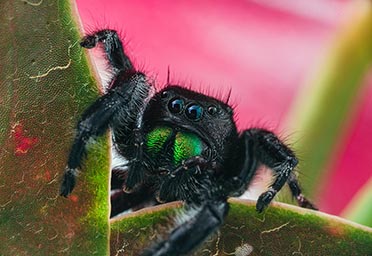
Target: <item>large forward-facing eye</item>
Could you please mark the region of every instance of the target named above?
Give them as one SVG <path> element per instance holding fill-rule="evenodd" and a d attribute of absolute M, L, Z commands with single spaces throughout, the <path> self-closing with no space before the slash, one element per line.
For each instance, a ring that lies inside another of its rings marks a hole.
<path fill-rule="evenodd" d="M 201 116 L 202 118 L 203 108 L 201 106 L 194 104 L 188 106 L 185 112 L 187 117 L 190 119 L 195 121 L 200 120 Z"/>
<path fill-rule="evenodd" d="M 179 113 L 183 110 L 184 106 L 184 100 L 183 100 L 179 98 L 174 98 L 168 103 L 168 107 L 170 111 L 170 112 L 175 113 Z"/>

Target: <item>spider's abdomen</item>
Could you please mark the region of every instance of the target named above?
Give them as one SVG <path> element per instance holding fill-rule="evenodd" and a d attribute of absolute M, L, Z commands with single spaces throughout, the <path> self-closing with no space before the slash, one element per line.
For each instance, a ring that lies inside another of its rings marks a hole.
<path fill-rule="evenodd" d="M 194 156 L 198 156 L 202 154 L 205 145 L 199 137 L 195 134 L 190 132 L 184 131 L 177 131 L 169 127 L 165 126 L 158 126 L 148 133 L 146 137 L 146 153 L 153 159 L 170 164 L 176 166 L 182 163 L 182 161 Z"/>

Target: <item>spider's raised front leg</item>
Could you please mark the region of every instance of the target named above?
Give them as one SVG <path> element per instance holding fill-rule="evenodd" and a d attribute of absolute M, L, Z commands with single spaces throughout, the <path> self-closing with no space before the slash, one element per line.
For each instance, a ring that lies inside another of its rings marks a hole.
<path fill-rule="evenodd" d="M 83 114 L 77 126 L 77 131 L 74 142 L 71 149 L 60 190 L 60 194 L 65 197 L 69 195 L 75 186 L 77 172 L 81 165 L 84 155 L 86 155 L 86 147 L 89 140 L 102 135 L 107 130 L 109 126 L 117 125 L 119 119 L 122 126 L 129 127 L 135 127 L 139 115 L 144 109 L 146 100 L 149 94 L 151 87 L 145 75 L 135 70 L 134 69 L 128 57 L 124 54 L 121 42 L 118 38 L 116 32 L 111 30 L 104 30 L 85 37 L 80 45 L 89 48 L 95 47 L 98 42 L 102 42 L 104 46 L 107 58 L 117 74 L 114 78 L 111 84 L 111 88 L 107 93 L 96 100 Z"/>
<path fill-rule="evenodd" d="M 97 44 L 101 42 L 103 45 L 107 60 L 108 60 L 115 74 L 117 74 L 122 71 L 128 71 L 133 70 L 133 66 L 128 56 L 124 53 L 122 43 L 116 31 L 107 29 L 105 30 L 101 30 L 89 35 L 85 36 L 81 42 L 80 45 L 85 48 L 90 49 L 96 47 Z"/>

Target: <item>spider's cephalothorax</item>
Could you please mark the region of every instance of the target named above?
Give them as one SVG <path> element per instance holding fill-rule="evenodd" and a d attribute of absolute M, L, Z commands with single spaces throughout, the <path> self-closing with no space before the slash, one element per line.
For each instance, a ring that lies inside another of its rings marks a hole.
<path fill-rule="evenodd" d="M 186 209 L 192 208 L 194 212 L 191 217 L 171 232 L 168 239 L 146 250 L 142 255 L 180 255 L 187 254 L 220 226 L 228 211 L 227 197 L 241 195 L 250 183 L 259 165 L 265 165 L 273 170 L 277 176 L 269 189 L 258 198 L 256 208 L 260 213 L 270 202 L 287 181 L 293 195 L 301 207 L 315 208 L 302 194 L 296 178 L 292 171 L 298 162 L 293 152 L 271 132 L 263 129 L 254 128 L 238 132 L 233 117 L 233 111 L 227 103 L 176 85 L 167 84 L 161 91 L 155 92 L 146 75 L 136 70 L 123 50 L 122 44 L 116 32 L 112 30 L 102 30 L 82 38 L 81 47 L 92 48 L 99 43 L 103 44 L 107 59 L 112 68 L 114 76 L 107 93 L 102 96 L 85 111 L 78 124 L 76 137 L 71 150 L 61 186 L 61 195 L 68 196 L 74 188 L 77 171 L 81 164 L 89 138 L 102 135 L 109 127 L 112 132 L 115 152 L 128 160 L 121 165 L 113 166 L 112 188 L 121 188 L 111 195 L 111 216 L 130 209 L 137 209 L 149 204 L 156 204 L 182 199 L 186 204 Z"/>

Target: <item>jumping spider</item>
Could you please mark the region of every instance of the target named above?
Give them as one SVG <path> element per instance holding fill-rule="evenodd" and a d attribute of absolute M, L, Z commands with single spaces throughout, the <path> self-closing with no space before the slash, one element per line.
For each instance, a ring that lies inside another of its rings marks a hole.
<path fill-rule="evenodd" d="M 315 208 L 302 194 L 297 179 L 292 171 L 298 162 L 293 152 L 273 133 L 264 129 L 254 128 L 238 132 L 233 117 L 233 110 L 227 103 L 212 97 L 169 83 L 157 93 L 146 75 L 135 68 L 128 56 L 124 53 L 122 43 L 115 30 L 102 30 L 82 38 L 81 46 L 88 49 L 95 47 L 100 43 L 104 46 L 105 55 L 114 75 L 107 92 L 92 104 L 83 114 L 77 126 L 77 133 L 68 160 L 61 186 L 60 194 L 66 197 L 71 193 L 75 185 L 76 175 L 86 151 L 87 142 L 93 137 L 102 136 L 110 127 L 114 147 L 117 152 L 128 160 L 122 168 L 114 168 L 113 173 L 122 188 L 120 193 L 112 196 L 112 216 L 129 209 L 138 208 L 147 203 L 157 204 L 177 200 L 185 201 L 186 209 L 196 210 L 192 217 L 171 232 L 168 239 L 156 244 L 145 251 L 142 255 L 180 255 L 187 254 L 196 247 L 221 225 L 229 209 L 227 197 L 242 195 L 250 183 L 259 165 L 264 165 L 272 169 L 276 177 L 269 189 L 258 197 L 256 206 L 257 212 L 262 212 L 286 182 L 301 207 Z"/>

